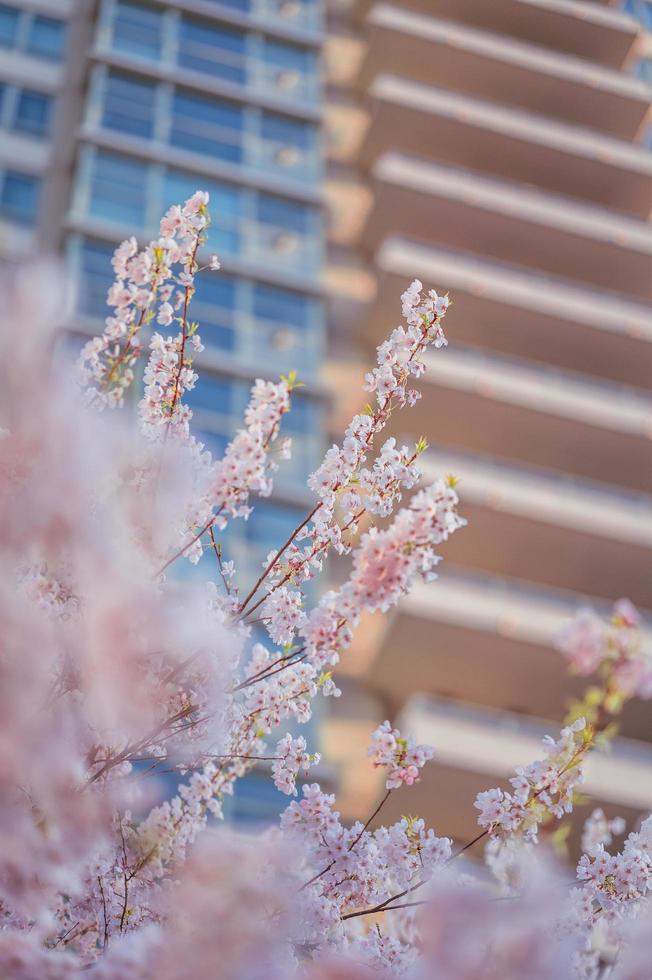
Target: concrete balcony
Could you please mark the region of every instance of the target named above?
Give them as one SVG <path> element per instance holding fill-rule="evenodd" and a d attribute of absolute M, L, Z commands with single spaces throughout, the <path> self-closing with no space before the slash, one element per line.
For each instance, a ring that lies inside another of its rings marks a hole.
<path fill-rule="evenodd" d="M 647 493 L 652 490 L 652 400 L 630 390 L 591 383 L 582 378 L 495 357 L 477 355 L 463 350 L 450 348 L 427 355 L 427 372 L 420 386 L 423 396 L 401 424 L 409 423 L 410 431 L 443 448 L 481 453 L 500 459 L 566 473 Z"/>
<path fill-rule="evenodd" d="M 471 840 L 478 833 L 477 814 L 472 802 L 479 791 L 498 785 L 508 788 L 508 780 L 517 767 L 543 757 L 542 739 L 546 735 L 558 736 L 558 728 L 546 722 L 526 721 L 519 717 L 472 709 L 466 705 L 416 698 L 406 706 L 400 721 L 401 729 L 436 748 L 435 760 L 424 768 L 422 781 L 410 789 L 409 811 L 418 813 L 434 826 L 438 834 L 449 835 L 460 841 Z M 614 741 L 610 752 L 589 752 L 584 765 L 585 779 L 581 790 L 590 800 L 578 808 L 574 820 L 573 846 L 577 846 L 581 824 L 595 806 L 601 806 L 609 816 L 619 814 L 627 818 L 628 830 L 635 829 L 636 821 L 649 812 L 652 801 L 652 781 L 648 778 L 652 761 L 652 746 L 628 739 L 619 738 Z M 388 801 L 388 807 L 383 809 L 383 822 L 399 819 L 406 802 L 400 798 Z M 483 852 L 481 843 L 469 856 L 478 856 Z"/>
<path fill-rule="evenodd" d="M 652 583 L 648 573 L 652 563 L 652 497 L 627 494 L 537 472 L 504 466 L 491 460 L 448 453 L 432 447 L 424 465 L 424 482 L 429 482 L 444 474 L 453 473 L 460 481 L 461 511 L 469 522 L 469 528 L 453 536 L 444 549 L 447 566 L 511 578 L 603 598 L 607 602 L 624 593 L 639 605 L 652 607 Z"/>
<path fill-rule="evenodd" d="M 630 294 L 648 302 L 652 301 L 652 225 L 564 197 L 528 189 L 502 181 L 388 152 L 378 160 L 373 169 L 376 194 L 375 207 L 367 222 L 362 238 L 369 251 L 376 251 L 380 242 L 391 234 L 434 245 L 471 252 L 564 278 L 569 277 L 620 294 Z"/>
<path fill-rule="evenodd" d="M 437 582 L 417 586 L 401 603 L 393 616 L 364 620 L 352 650 L 337 672 L 363 678 L 375 696 L 382 701 L 384 715 L 394 718 L 414 692 L 424 692 L 503 710 L 560 721 L 564 716 L 570 698 L 581 696 L 591 679 L 571 677 L 565 659 L 555 648 L 558 637 L 581 605 L 589 604 L 607 616 L 612 604 L 559 590 L 535 589 L 514 581 L 459 573 L 447 563 L 450 542 L 440 549 L 444 557 Z M 651 740 L 648 702 L 631 701 L 621 719 L 621 732 L 629 737 Z M 652 632 L 648 626 L 643 635 L 644 649 L 652 650 Z M 463 533 L 470 535 L 475 532 L 469 528 Z"/>
<path fill-rule="evenodd" d="M 460 344 L 543 362 L 558 367 L 614 381 L 648 388 L 652 374 L 652 308 L 591 289 L 580 287 L 460 253 L 417 245 L 403 239 L 392 238 L 384 241 L 374 259 L 380 274 L 376 296 L 366 316 L 365 335 L 374 347 L 385 338 L 389 325 L 388 310 L 399 310 L 399 296 L 415 275 L 440 291 L 450 290 L 453 303 L 446 319 L 446 330 L 453 346 Z"/>
<path fill-rule="evenodd" d="M 471 27 L 505 35 L 619 69 L 628 57 L 637 38 L 638 24 L 619 10 L 601 7 L 594 3 L 578 2 L 574 0 L 493 0 L 489 4 L 482 0 L 437 0 L 436 16 Z M 433 13 L 432 0 L 404 0 L 403 5 L 423 14 Z M 358 5 L 361 20 L 372 6 L 371 0 L 363 0 Z"/>
<path fill-rule="evenodd" d="M 394 151 L 487 174 L 554 192 L 584 199 L 646 219 L 652 207 L 652 153 L 643 147 L 591 130 L 539 117 L 521 110 L 447 90 L 426 86 L 389 75 L 381 75 L 373 80 L 369 93 L 372 107 L 371 122 L 362 147 L 361 160 L 370 167 L 383 152 Z"/>
<path fill-rule="evenodd" d="M 365 91 L 376 74 L 391 73 L 417 81 L 520 107 L 539 114 L 594 128 L 625 139 L 635 138 L 648 114 L 651 94 L 645 83 L 630 76 L 568 54 L 564 54 L 532 44 L 384 4 L 377 4 L 370 11 L 367 20 L 369 46 L 359 74 L 359 84 Z"/>

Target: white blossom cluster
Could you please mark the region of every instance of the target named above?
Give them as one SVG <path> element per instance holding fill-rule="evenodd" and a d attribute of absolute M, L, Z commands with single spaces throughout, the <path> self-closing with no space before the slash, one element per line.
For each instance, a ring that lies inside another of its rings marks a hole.
<path fill-rule="evenodd" d="M 396 789 L 404 784 L 409 786 L 418 781 L 420 770 L 434 756 L 431 746 L 416 744 L 410 736 L 406 739 L 401 737 L 400 732 L 392 727 L 389 721 L 385 721 L 372 735 L 372 743 L 368 752 L 374 766 L 387 768 L 388 773 L 385 785 L 388 790 Z"/>
<path fill-rule="evenodd" d="M 491 835 L 506 838 L 521 834 L 526 840 L 536 840 L 538 828 L 543 819 L 550 815 L 558 819 L 573 810 L 573 794 L 583 779 L 582 762 L 592 738 L 586 728 L 585 720 L 581 718 L 561 730 L 560 739 L 554 740 L 548 736 L 543 740 L 546 748 L 545 758 L 516 769 L 516 775 L 509 780 L 514 792 L 508 792 L 498 788 L 487 790 L 478 794 L 474 806 L 481 812 L 477 822 Z"/>

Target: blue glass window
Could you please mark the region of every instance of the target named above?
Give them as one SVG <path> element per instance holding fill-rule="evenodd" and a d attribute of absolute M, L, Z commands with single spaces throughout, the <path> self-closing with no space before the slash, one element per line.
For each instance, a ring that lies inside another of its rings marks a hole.
<path fill-rule="evenodd" d="M 170 141 L 173 145 L 200 153 L 206 153 L 221 159 L 237 163 L 242 160 L 242 133 L 244 122 L 244 113 L 242 108 L 234 104 L 191 94 L 184 91 L 176 91 L 173 100 Z"/>
<path fill-rule="evenodd" d="M 112 247 L 102 243 L 87 240 L 82 244 L 79 267 L 81 278 L 79 293 L 79 307 L 81 312 L 93 316 L 104 317 L 108 312 L 106 301 L 107 292 L 113 280 L 111 265 Z"/>
<path fill-rule="evenodd" d="M 305 295 L 262 284 L 256 284 L 253 292 L 254 314 L 258 319 L 270 320 L 282 325 L 287 325 L 303 329 L 308 327 L 311 310 L 311 300 Z"/>
<path fill-rule="evenodd" d="M 4 83 L 0 81 L 0 122 L 3 116 L 5 104 L 5 97 L 8 90 L 8 86 Z"/>
<path fill-rule="evenodd" d="M 33 135 L 40 136 L 46 135 L 50 127 L 53 99 L 50 95 L 36 91 L 25 89 L 18 93 L 13 124 L 13 128 Z"/>
<path fill-rule="evenodd" d="M 148 59 L 159 60 L 161 53 L 163 29 L 163 11 L 142 4 L 129 2 L 125 0 L 118 0 L 116 7 L 113 30 L 113 46 L 116 50 Z"/>
<path fill-rule="evenodd" d="M 154 121 L 156 88 L 155 84 L 139 80 L 134 77 L 111 71 L 107 77 L 103 108 L 102 125 L 107 128 L 150 139 L 154 132 Z"/>
<path fill-rule="evenodd" d="M 188 404 L 194 409 L 213 412 L 229 418 L 229 429 L 232 423 L 232 418 L 235 408 L 235 400 L 237 395 L 235 382 L 229 378 L 203 373 L 194 389 L 188 392 L 185 397 Z"/>
<path fill-rule="evenodd" d="M 261 132 L 262 138 L 268 141 L 284 145 L 289 145 L 304 150 L 311 150 L 316 147 L 317 135 L 315 127 L 308 123 L 271 113 L 264 113 L 261 122 Z"/>
<path fill-rule="evenodd" d="M 30 24 L 26 47 L 29 52 L 48 59 L 57 60 L 61 59 L 64 50 L 66 35 L 66 24 L 60 20 L 40 15 L 36 15 Z"/>
<path fill-rule="evenodd" d="M 652 5 L 646 0 L 625 0 L 623 7 L 624 11 L 639 20 L 646 29 L 652 30 Z"/>
<path fill-rule="evenodd" d="M 211 0 L 215 5 L 244 12 L 248 12 L 251 8 L 251 0 Z"/>
<path fill-rule="evenodd" d="M 16 9 L 2 4 L 0 7 L 0 45 L 12 48 L 16 43 L 18 30 L 19 16 L 20 12 Z"/>
<path fill-rule="evenodd" d="M 320 408 L 318 403 L 306 397 L 301 396 L 295 393 L 292 399 L 291 411 L 283 418 L 283 426 L 285 431 L 296 435 L 308 435 L 317 430 L 319 420 Z"/>
<path fill-rule="evenodd" d="M 234 316 L 236 308 L 236 281 L 221 273 L 217 275 L 208 273 L 198 279 L 196 296 L 193 301 L 193 317 L 199 322 L 202 341 L 207 346 L 215 346 L 225 350 L 232 350 L 235 345 Z"/>
<path fill-rule="evenodd" d="M 280 230 L 304 234 L 309 231 L 309 227 L 311 212 L 309 208 L 299 203 L 284 198 L 260 194 L 257 200 L 257 220 L 262 223 L 272 225 Z"/>
<path fill-rule="evenodd" d="M 246 539 L 255 544 L 263 556 L 270 551 L 279 548 L 306 515 L 302 509 L 287 505 L 283 505 L 264 499 L 258 499 L 255 504 L 254 510 L 243 526 L 243 532 Z"/>
<path fill-rule="evenodd" d="M 306 49 L 285 44 L 267 39 L 265 42 L 263 58 L 267 71 L 267 76 L 272 78 L 279 89 L 290 94 L 297 92 L 303 96 L 313 93 L 306 92 L 306 85 L 316 73 L 317 62 L 314 53 Z"/>
<path fill-rule="evenodd" d="M 40 180 L 34 176 L 11 170 L 6 170 L 4 175 L 0 175 L 0 212 L 3 216 L 28 224 L 34 224 L 36 217 L 40 184 Z"/>
<path fill-rule="evenodd" d="M 92 166 L 90 182 L 90 213 L 101 219 L 120 222 L 139 227 L 144 225 L 146 212 L 145 201 L 148 170 L 147 165 L 106 151 L 100 151 L 95 154 Z"/>
<path fill-rule="evenodd" d="M 227 445 L 230 440 L 227 434 L 206 431 L 195 431 L 193 426 L 193 431 L 198 441 L 202 443 L 207 451 L 212 454 L 213 459 L 218 460 L 222 458 Z M 185 399 L 188 403 L 188 394 Z"/>
<path fill-rule="evenodd" d="M 239 84 L 244 84 L 246 77 L 245 52 L 246 48 L 246 36 L 243 32 L 229 29 L 184 16 L 180 19 L 178 61 L 180 66 Z"/>
<path fill-rule="evenodd" d="M 652 86 L 652 58 L 641 58 L 636 61 L 634 65 L 634 75 Z"/>

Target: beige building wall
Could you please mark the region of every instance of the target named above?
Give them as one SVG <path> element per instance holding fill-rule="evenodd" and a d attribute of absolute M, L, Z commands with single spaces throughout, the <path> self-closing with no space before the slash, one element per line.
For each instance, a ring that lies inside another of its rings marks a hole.
<path fill-rule="evenodd" d="M 326 749 L 338 758 L 342 781 L 341 807 L 350 818 L 369 815 L 380 790 L 364 758 L 370 729 L 387 716 L 436 746 L 436 761 L 417 790 L 393 795 L 394 814 L 421 812 L 440 832 L 462 839 L 474 832 L 473 797 L 537 754 L 539 737 L 555 730 L 578 683 L 568 678 L 554 639 L 581 603 L 603 610 L 624 594 L 651 616 L 652 605 L 652 157 L 650 147 L 650 86 L 639 76 L 639 60 L 652 54 L 652 43 L 639 22 L 615 4 L 582 0 L 405 0 L 393 3 L 334 0 L 330 9 L 328 133 L 333 356 L 331 375 L 340 392 L 334 429 L 356 408 L 356 386 L 374 349 L 399 319 L 399 294 L 415 276 L 453 297 L 446 324 L 450 347 L 433 354 L 420 403 L 397 421 L 397 435 L 429 439 L 428 473 L 456 473 L 467 527 L 444 547 L 440 581 L 417 590 L 391 617 L 369 617 L 339 674 L 346 691 L 329 723 Z M 635 817 L 652 804 L 652 712 L 639 703 L 626 712 L 612 756 L 594 760 L 587 788 L 607 811 Z"/>

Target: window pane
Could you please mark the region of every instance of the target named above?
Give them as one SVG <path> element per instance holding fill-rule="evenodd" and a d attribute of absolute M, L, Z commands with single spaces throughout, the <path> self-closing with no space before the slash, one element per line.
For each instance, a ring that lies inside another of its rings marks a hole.
<path fill-rule="evenodd" d="M 0 5 L 0 45 L 7 47 L 13 47 L 16 41 L 19 16 L 19 11 L 14 8 L 3 5 Z"/>
<path fill-rule="evenodd" d="M 303 511 L 295 507 L 285 506 L 261 499 L 257 501 L 252 513 L 248 519 L 243 525 L 244 538 L 254 543 L 263 555 L 274 549 L 279 548 L 306 515 Z"/>
<path fill-rule="evenodd" d="M 211 0 L 216 6 L 220 6 L 231 9 L 235 9 L 240 11 L 247 12 L 251 9 L 251 0 Z"/>
<path fill-rule="evenodd" d="M 208 411 L 219 414 L 228 420 L 226 427 L 230 433 L 233 423 L 232 415 L 235 391 L 235 383 L 229 379 L 208 374 L 202 374 L 194 389 L 185 394 L 185 401 L 194 409 Z"/>
<path fill-rule="evenodd" d="M 296 435 L 308 435 L 313 432 L 317 431 L 319 408 L 318 403 L 305 397 L 301 397 L 295 393 L 293 394 L 291 411 L 283 418 L 283 426 L 286 432 Z"/>
<path fill-rule="evenodd" d="M 636 61 L 633 70 L 636 77 L 652 85 L 652 58 L 641 58 Z"/>
<path fill-rule="evenodd" d="M 196 297 L 193 302 L 194 311 L 193 316 L 199 321 L 202 340 L 205 345 L 217 347 L 223 350 L 233 350 L 235 346 L 234 313 L 236 306 L 236 282 L 221 273 L 213 276 L 205 275 L 198 280 Z"/>
<path fill-rule="evenodd" d="M 286 145 L 290 145 L 305 150 L 311 150 L 315 148 L 317 135 L 315 127 L 307 123 L 270 113 L 264 113 L 261 122 L 261 134 L 263 139 Z"/>
<path fill-rule="evenodd" d="M 62 57 L 65 42 L 66 26 L 64 22 L 48 17 L 39 15 L 34 17 L 30 27 L 27 44 L 27 50 L 40 56 L 56 60 Z"/>
<path fill-rule="evenodd" d="M 146 165 L 108 152 L 98 152 L 93 159 L 90 187 L 90 213 L 105 220 L 123 222 L 136 226 L 143 226 L 145 219 L 145 193 L 148 169 Z"/>
<path fill-rule="evenodd" d="M 113 250 L 110 246 L 96 242 L 85 241 L 82 246 L 80 262 L 81 281 L 79 285 L 79 305 L 80 311 L 89 315 L 102 317 L 107 315 L 106 298 L 108 290 L 113 280 L 110 264 Z"/>
<path fill-rule="evenodd" d="M 102 125 L 108 128 L 147 138 L 153 137 L 156 87 L 152 84 L 112 71 L 108 77 L 105 92 Z"/>
<path fill-rule="evenodd" d="M 193 430 L 198 441 L 204 445 L 206 451 L 210 452 L 216 461 L 222 458 L 227 445 L 229 441 L 229 437 L 225 434 L 216 433 L 203 430 L 197 431 Z M 186 401 L 188 401 L 188 396 L 186 395 Z"/>
<path fill-rule="evenodd" d="M 242 161 L 242 146 L 243 110 L 238 106 L 229 103 L 194 95 L 178 90 L 174 96 L 171 134 L 170 141 L 173 145 L 199 153 L 206 154 L 237 163 Z"/>
<path fill-rule="evenodd" d="M 243 85 L 246 79 L 245 52 L 245 36 L 243 32 L 231 30 L 188 18 L 184 16 L 181 21 L 179 35 L 178 64 L 184 67 Z"/>
<path fill-rule="evenodd" d="M 52 97 L 46 94 L 25 89 L 20 92 L 16 106 L 15 116 L 13 125 L 15 129 L 37 135 L 45 135 L 49 129 L 53 101 Z"/>
<path fill-rule="evenodd" d="M 0 211 L 6 216 L 27 223 L 34 223 L 37 208 L 40 183 L 39 178 L 9 170 L 5 172 L 2 182 L 2 193 L 0 199 Z"/>
<path fill-rule="evenodd" d="M 298 203 L 283 198 L 259 194 L 257 201 L 257 217 L 259 222 L 272 225 L 282 230 L 303 234 L 307 233 L 309 229 L 310 209 Z"/>
<path fill-rule="evenodd" d="M 161 52 L 163 20 L 162 12 L 144 5 L 127 2 L 127 0 L 119 0 L 116 11 L 113 34 L 113 47 L 117 50 L 149 59 L 158 60 Z"/>
<path fill-rule="evenodd" d="M 274 287 L 258 284 L 254 288 L 254 314 L 258 319 L 270 320 L 282 325 L 289 325 L 296 328 L 306 329 L 309 324 L 309 319 L 312 305 L 310 299 L 305 295 L 291 292 Z"/>

